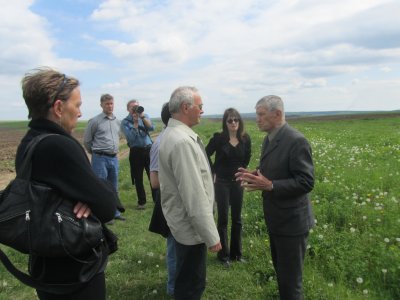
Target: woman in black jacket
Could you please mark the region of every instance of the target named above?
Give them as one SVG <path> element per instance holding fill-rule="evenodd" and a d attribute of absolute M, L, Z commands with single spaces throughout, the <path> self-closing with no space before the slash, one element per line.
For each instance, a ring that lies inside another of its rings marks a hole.
<path fill-rule="evenodd" d="M 41 68 L 26 74 L 22 81 L 23 96 L 29 111 L 28 117 L 32 119 L 29 124 L 30 128 L 18 147 L 16 158 L 16 171 L 20 168 L 24 152 L 28 144 L 34 137 L 44 133 L 52 133 L 57 134 L 45 138 L 38 144 L 32 157 L 32 180 L 46 184 L 58 191 L 63 196 L 75 202 L 74 212 L 78 218 L 84 218 L 93 213 L 103 223 L 113 219 L 117 201 L 117 196 L 112 185 L 98 178 L 92 170 L 90 163 L 82 146 L 71 134 L 81 116 L 80 107 L 82 102 L 78 80 L 51 69 Z M 33 256 L 30 261 L 29 270 L 30 274 L 46 283 L 70 283 L 80 281 L 80 276 L 85 271 L 86 266 L 70 258 L 54 258 Z M 107 249 L 103 250 L 102 266 L 98 272 L 83 288 L 68 295 L 56 295 L 37 290 L 40 299 L 105 299 L 105 279 L 104 272 L 107 262 Z"/>
<path fill-rule="evenodd" d="M 235 179 L 234 175 L 237 171 L 239 167 L 247 166 L 250 160 L 251 154 L 251 143 L 250 136 L 244 130 L 244 126 L 243 121 L 238 111 L 233 108 L 227 108 L 224 113 L 222 123 L 222 132 L 214 134 L 206 147 L 206 152 L 209 158 L 212 171 L 215 177 L 215 195 L 218 212 L 218 231 L 221 239 L 222 249 L 218 253 L 217 257 L 226 267 L 230 267 L 230 261 L 242 261 L 242 244 L 241 240 L 242 232 L 242 227 L 241 214 L 243 198 L 243 189 Z M 230 246 L 228 244 L 228 235 L 227 230 L 229 210 L 230 205 L 232 222 Z M 215 157 L 213 164 L 211 158 L 215 151 Z"/>

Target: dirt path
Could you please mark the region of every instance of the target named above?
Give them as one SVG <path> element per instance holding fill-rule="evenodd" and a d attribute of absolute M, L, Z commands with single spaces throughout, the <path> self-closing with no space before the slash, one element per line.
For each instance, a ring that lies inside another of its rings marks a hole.
<path fill-rule="evenodd" d="M 4 171 L 0 172 L 0 190 L 4 189 L 11 180 L 15 178 L 16 175 L 14 171 L 10 170 L 6 171 Z M 128 149 L 123 149 L 118 155 L 119 160 L 126 158 L 129 154 L 129 149 L 127 148 Z M 90 159 L 90 155 L 88 153 L 88 155 Z"/>
<path fill-rule="evenodd" d="M 10 172 L 6 173 L 7 172 L 3 172 L 1 173 L 0 174 L 0 190 L 4 189 L 11 180 L 15 178 L 15 174 L 14 172 Z"/>
<path fill-rule="evenodd" d="M 22 138 L 22 133 L 18 135 L 13 134 L 8 131 L 6 135 L 7 137 L 5 138 L 5 133 L 0 131 L 0 140 L 2 137 L 2 144 L 0 148 L 0 155 L 2 159 L 7 160 L 14 160 L 17 147 L 21 138 Z M 0 169 L 0 190 L 4 189 L 11 180 L 15 178 L 16 174 L 13 167 L 5 167 Z M 129 148 L 123 148 L 118 154 L 118 159 L 120 160 L 124 159 L 129 156 Z M 126 142 L 123 138 L 121 141 L 121 145 L 125 145 Z M 157 135 L 157 134 L 151 136 L 154 141 Z M 82 137 L 76 136 L 80 142 Z M 89 153 L 87 153 L 89 159 L 91 158 Z"/>

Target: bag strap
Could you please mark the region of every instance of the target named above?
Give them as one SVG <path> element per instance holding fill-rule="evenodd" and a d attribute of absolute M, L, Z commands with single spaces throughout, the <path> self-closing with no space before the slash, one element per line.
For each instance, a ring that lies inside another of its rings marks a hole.
<path fill-rule="evenodd" d="M 87 282 L 79 282 L 64 284 L 51 284 L 42 282 L 23 272 L 16 268 L 4 252 L 0 248 L 0 259 L 7 270 L 23 283 L 33 288 L 44 291 L 49 293 L 58 294 L 66 294 L 71 293 L 80 289 L 84 287 Z"/>
<path fill-rule="evenodd" d="M 14 265 L 9 259 L 5 253 L 0 249 L 0 259 L 3 264 L 7 270 L 23 283 L 33 288 L 54 294 L 66 294 L 71 293 L 80 289 L 84 287 L 87 282 L 78 282 L 63 284 L 51 284 L 42 282 L 23 272 L 16 267 Z M 32 156 L 37 145 L 40 141 L 49 136 L 58 134 L 42 134 L 35 137 L 30 141 L 25 150 L 23 156 L 23 161 L 19 170 L 17 174 L 17 178 L 29 180 L 31 176 L 31 166 L 32 168 L 31 160 Z"/>
<path fill-rule="evenodd" d="M 17 178 L 28 180 L 30 179 L 31 175 L 31 159 L 33 154 L 36 147 L 39 143 L 41 141 L 48 136 L 57 135 L 59 134 L 40 134 L 32 139 L 28 144 L 23 154 L 23 160 L 21 165 L 18 171 L 17 172 Z"/>

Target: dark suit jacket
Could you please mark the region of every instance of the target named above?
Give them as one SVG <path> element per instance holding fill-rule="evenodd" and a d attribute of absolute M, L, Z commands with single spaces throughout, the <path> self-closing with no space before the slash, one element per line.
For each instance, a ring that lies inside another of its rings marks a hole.
<path fill-rule="evenodd" d="M 263 203 L 264 215 L 269 233 L 275 234 L 292 236 L 307 233 L 314 224 L 314 218 L 308 193 L 313 189 L 314 183 L 314 172 L 311 147 L 305 137 L 286 123 L 279 131 L 273 140 L 266 149 L 262 149 L 259 169 L 264 176 L 273 181 L 273 191 L 263 191 Z"/>

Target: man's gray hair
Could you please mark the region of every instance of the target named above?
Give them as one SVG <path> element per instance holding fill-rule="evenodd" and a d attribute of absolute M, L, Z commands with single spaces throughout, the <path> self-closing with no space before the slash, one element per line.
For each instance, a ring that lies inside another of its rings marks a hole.
<path fill-rule="evenodd" d="M 193 106 L 194 102 L 194 98 L 195 94 L 199 94 L 197 88 L 188 86 L 183 86 L 176 89 L 175 89 L 170 98 L 169 103 L 169 110 L 171 114 L 179 112 L 182 103 L 187 103 Z"/>
<path fill-rule="evenodd" d="M 257 102 L 256 107 L 256 108 L 260 107 L 264 107 L 269 111 L 273 111 L 278 110 L 282 111 L 283 114 L 284 112 L 284 104 L 281 98 L 277 96 L 273 95 L 269 95 L 262 98 Z"/>

